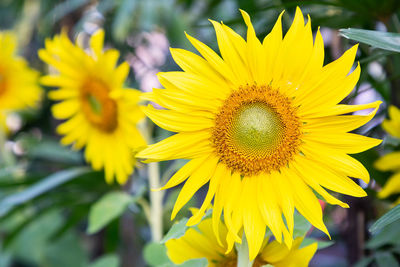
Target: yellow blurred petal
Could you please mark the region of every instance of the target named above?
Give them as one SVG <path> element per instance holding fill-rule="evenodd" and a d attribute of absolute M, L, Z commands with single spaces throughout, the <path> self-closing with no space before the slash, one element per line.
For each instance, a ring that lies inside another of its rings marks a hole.
<path fill-rule="evenodd" d="M 382 171 L 387 171 L 391 170 L 393 171 L 400 170 L 400 152 L 393 152 L 383 156 L 377 160 L 374 164 L 374 167 Z"/>
<path fill-rule="evenodd" d="M 104 34 L 105 36 L 104 30 L 100 29 L 99 29 L 91 36 L 90 41 L 90 46 L 92 50 L 97 57 L 97 58 L 102 54 L 104 39 Z"/>
<path fill-rule="evenodd" d="M 270 241 L 265 247 L 260 254 L 262 259 L 267 262 L 272 264 L 278 262 L 282 260 L 288 256 L 290 251 L 285 245 L 280 243 L 276 241 Z"/>
<path fill-rule="evenodd" d="M 67 100 L 56 104 L 52 106 L 52 112 L 54 117 L 58 119 L 66 119 L 72 116 L 78 112 L 80 108 L 80 104 L 77 100 L 73 99 L 69 100 Z"/>
<path fill-rule="evenodd" d="M 275 267 L 305 267 L 309 266 L 309 263 L 312 258 L 316 252 L 318 247 L 318 245 L 316 242 L 301 249 L 291 250 L 288 256 L 284 259 L 281 261 L 273 263 Z"/>
<path fill-rule="evenodd" d="M 400 138 L 400 111 L 397 107 L 393 106 L 390 106 L 388 110 L 390 119 L 386 120 L 383 121 L 382 126 L 387 132 L 393 136 Z"/>
<path fill-rule="evenodd" d="M 399 193 L 400 191 L 400 173 L 395 173 L 397 174 L 392 175 L 389 179 L 385 184 L 384 186 L 378 194 L 378 197 L 383 198 L 385 198 L 392 194 Z"/>

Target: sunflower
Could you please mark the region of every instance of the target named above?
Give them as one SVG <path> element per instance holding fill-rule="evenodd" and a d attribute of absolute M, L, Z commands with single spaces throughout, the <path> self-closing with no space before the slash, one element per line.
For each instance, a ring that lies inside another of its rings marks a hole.
<path fill-rule="evenodd" d="M 289 248 L 293 244 L 293 216 L 295 208 L 317 228 L 329 234 L 323 222 L 321 207 L 313 190 L 329 203 L 349 207 L 329 193 L 325 189 L 358 197 L 366 196 L 366 192 L 349 177 L 359 178 L 368 183 L 369 174 L 362 164 L 347 154 L 360 153 L 377 145 L 382 141 L 349 132 L 368 122 L 375 115 L 380 102 L 358 105 L 339 104 L 354 88 L 359 78 L 360 64 L 351 72 L 358 45 L 349 49 L 337 60 L 323 67 L 324 47 L 321 33 L 317 31 L 314 43 L 309 17 L 305 26 L 302 11 L 297 8 L 294 20 L 286 35 L 282 38 L 281 14 L 272 30 L 261 43 L 257 38 L 248 14 L 241 10 L 247 29 L 247 41 L 224 24 L 211 21 L 215 29 L 221 57 L 203 43 L 188 35 L 188 39 L 202 56 L 180 49 L 171 49 L 172 56 L 183 71 L 161 73 L 157 76 L 165 89 L 155 89 L 142 97 L 166 108 L 156 109 L 150 105 L 144 108 L 146 115 L 159 126 L 176 134 L 148 147 L 136 155 L 149 161 L 158 161 L 184 158 L 190 160 L 168 182 L 162 189 L 167 189 L 186 181 L 177 199 L 171 215 L 172 220 L 198 189 L 208 182 L 208 192 L 199 211 L 188 220 L 188 225 L 198 224 L 213 198 L 213 228 L 217 233 L 219 220 L 222 213 L 228 229 L 227 242 L 231 250 L 235 241 L 241 243 L 240 232 L 242 227 L 249 244 L 250 258 L 254 260 L 262 244 L 267 225 L 279 243 L 284 241 Z M 373 108 L 369 115 L 350 115 L 353 111 Z"/>
<path fill-rule="evenodd" d="M 198 224 L 197 229 L 189 228 L 182 237 L 175 239 L 169 239 L 166 243 L 168 257 L 176 264 L 180 264 L 190 259 L 205 258 L 208 260 L 209 267 L 232 267 L 237 266 L 237 255 L 235 251 L 225 254 L 227 247 L 225 240 L 227 233 L 227 228 L 222 222 L 219 226 L 219 238 L 222 242 L 218 240 L 213 231 L 212 226 L 212 219 L 207 218 Z M 283 244 L 281 244 L 275 240 L 269 242 L 268 238 L 264 239 L 260 252 L 256 257 L 252 266 L 257 267 L 263 266 L 269 264 L 275 267 L 306 267 L 317 250 L 317 243 L 300 248 L 303 238 L 299 237 L 293 241 L 293 246 L 289 249 Z"/>
<path fill-rule="evenodd" d="M 400 193 L 400 151 L 396 151 L 388 154 L 382 157 L 375 162 L 375 168 L 382 171 L 393 171 L 396 173 L 391 176 L 382 189 L 378 194 L 378 197 L 385 198 L 391 195 L 396 193 Z M 389 134 L 397 138 L 400 138 L 400 110 L 394 106 L 389 106 L 389 112 L 390 120 L 383 120 L 382 126 Z M 395 203 L 397 204 L 400 203 L 400 196 Z"/>
<path fill-rule="evenodd" d="M 145 146 L 145 142 L 135 125 L 145 116 L 137 104 L 140 96 L 139 91 L 127 88 L 123 86 L 129 71 L 129 65 L 125 62 L 117 67 L 117 61 L 119 57 L 119 51 L 112 49 L 103 52 L 104 30 L 99 30 L 90 38 L 90 48 L 87 53 L 80 47 L 72 43 L 64 32 L 50 40 L 46 40 L 45 49 L 39 50 L 39 56 L 42 60 L 56 69 L 58 73 L 42 77 L 41 82 L 45 85 L 59 88 L 48 93 L 50 98 L 60 102 L 52 106 L 52 112 L 55 118 L 66 121 L 58 126 L 57 132 L 63 136 L 60 142 L 64 145 L 72 144 L 74 149 L 80 149 L 85 147 L 85 157 L 96 171 L 104 167 L 106 181 L 111 183 L 115 177 L 120 184 L 125 183 L 132 172 L 135 161 L 134 152 L 139 146 Z"/>
<path fill-rule="evenodd" d="M 0 32 L 0 127 L 5 129 L 5 121 L 7 113 L 14 112 L 22 109 L 35 107 L 40 100 L 42 91 L 38 84 L 38 73 L 30 68 L 27 63 L 23 58 L 16 55 L 17 44 L 15 35 L 10 32 Z"/>

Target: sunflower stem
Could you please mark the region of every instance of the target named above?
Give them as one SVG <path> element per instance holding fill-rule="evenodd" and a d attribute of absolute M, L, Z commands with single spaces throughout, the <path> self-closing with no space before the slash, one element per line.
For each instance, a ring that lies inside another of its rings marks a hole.
<path fill-rule="evenodd" d="M 253 263 L 253 261 L 250 261 L 249 256 L 249 250 L 247 240 L 244 233 L 243 232 L 242 240 L 242 244 L 236 244 L 237 254 L 237 267 L 252 267 Z"/>
<path fill-rule="evenodd" d="M 160 242 L 162 238 L 162 232 L 163 226 L 162 222 L 163 206 L 162 199 L 163 201 L 163 192 L 150 190 L 160 188 L 160 182 L 159 165 L 157 162 L 149 163 L 149 174 L 150 196 L 150 223 L 152 235 L 153 242 Z"/>
<path fill-rule="evenodd" d="M 13 155 L 6 147 L 6 139 L 7 141 L 5 129 L 0 125 L 0 165 L 4 164 L 4 166 L 10 166 L 15 165 L 15 161 Z"/>

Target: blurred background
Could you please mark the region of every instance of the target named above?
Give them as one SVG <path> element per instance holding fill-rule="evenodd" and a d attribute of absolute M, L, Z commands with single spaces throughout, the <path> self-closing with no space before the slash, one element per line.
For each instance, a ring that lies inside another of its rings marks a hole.
<path fill-rule="evenodd" d="M 51 101 L 44 97 L 39 109 L 10 114 L 5 121 L 10 132 L 1 148 L 3 156 L 0 162 L 0 267 L 72 267 L 161 266 L 162 259 L 166 257 L 164 249 L 151 243 L 151 235 L 147 220 L 149 205 L 147 167 L 139 164 L 138 169 L 124 187 L 105 184 L 103 173 L 89 170 L 81 153 L 60 145 L 55 129 L 60 122 L 51 117 Z M 26 59 L 31 67 L 44 74 L 48 71 L 47 66 L 38 59 L 37 50 L 43 47 L 45 40 L 66 29 L 71 39 L 86 38 L 101 27 L 106 31 L 105 45 L 120 50 L 122 61 L 127 61 L 132 68 L 126 85 L 146 91 L 159 86 L 156 75 L 158 71 L 179 70 L 169 54 L 169 46 L 194 50 L 185 38 L 184 30 L 218 51 L 214 30 L 208 19 L 221 20 L 244 36 L 245 27 L 238 9 L 243 9 L 250 14 L 257 33 L 261 39 L 271 30 L 280 12 L 286 10 L 283 21 L 285 31 L 290 26 L 296 6 L 300 6 L 304 14 L 310 14 L 314 33 L 319 26 L 324 39 L 326 64 L 336 59 L 355 42 L 340 36 L 339 29 L 356 28 L 386 32 L 400 33 L 400 0 L 321 0 L 317 1 L 267 0 L 72 0 L 63 1 L 46 0 L 0 0 L 0 30 L 12 30 L 18 38 L 18 53 Z M 320 241 L 319 249 L 310 266 L 400 266 L 400 227 L 393 223 L 373 234 L 368 230 L 375 221 L 391 208 L 398 194 L 384 200 L 376 198 L 376 192 L 384 185 L 391 173 L 375 170 L 373 164 L 381 155 L 399 148 L 400 142 L 383 131 L 380 124 L 386 116 L 388 105 L 400 106 L 400 52 L 379 49 L 360 43 L 357 57 L 362 69 L 360 81 L 352 93 L 343 102 L 350 104 L 360 104 L 378 100 L 384 101 L 376 117 L 356 132 L 385 140 L 378 148 L 354 156 L 370 170 L 371 183 L 362 185 L 369 194 L 366 198 L 343 197 L 350 205 L 349 209 L 326 205 L 324 219 L 332 237 L 331 242 L 320 231 L 310 231 L 310 237 Z M 173 223 L 168 219 L 179 188 L 166 191 L 163 210 L 164 235 Z M 162 184 L 182 165 L 184 161 L 160 163 L 160 173 Z M 154 141 L 158 141 L 171 134 L 154 126 L 152 133 Z M 178 215 L 180 219 L 189 214 L 187 209 Z M 198 205 L 195 198 L 186 207 Z M 203 191 L 196 196 L 201 200 L 204 196 Z M 310 228 L 304 221 L 304 233 Z"/>

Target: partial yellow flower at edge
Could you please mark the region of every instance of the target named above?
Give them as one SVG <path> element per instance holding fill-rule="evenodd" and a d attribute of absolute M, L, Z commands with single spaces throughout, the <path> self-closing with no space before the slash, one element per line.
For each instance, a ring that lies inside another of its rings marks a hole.
<path fill-rule="evenodd" d="M 106 181 L 111 184 L 115 176 L 119 184 L 124 184 L 133 170 L 135 163 L 134 153 L 141 147 L 146 145 L 144 139 L 136 127 L 137 123 L 145 117 L 138 105 L 140 91 L 123 87 L 129 71 L 129 65 L 125 62 L 117 66 L 119 52 L 113 48 L 103 52 L 104 30 L 99 30 L 90 38 L 90 50 L 87 54 L 82 47 L 73 44 L 64 32 L 45 42 L 45 49 L 39 50 L 39 56 L 42 60 L 56 69 L 57 73 L 42 77 L 41 82 L 45 85 L 58 88 L 48 93 L 50 98 L 60 102 L 52 106 L 52 112 L 55 118 L 66 121 L 57 127 L 57 132 L 63 136 L 60 142 L 64 145 L 73 145 L 74 150 L 85 148 L 85 157 L 96 171 L 104 168 Z"/>
<path fill-rule="evenodd" d="M 38 79 L 39 75 L 38 72 L 30 68 L 26 60 L 16 54 L 17 44 L 15 35 L 11 32 L 0 32 L 0 110 L 1 116 L 4 116 L 3 121 L 5 121 L 5 114 L 28 108 L 35 108 L 41 99 L 42 91 L 38 83 Z"/>
<path fill-rule="evenodd" d="M 376 169 L 383 171 L 392 171 L 396 172 L 388 179 L 383 187 L 379 193 L 378 191 L 378 197 L 385 198 L 393 194 L 400 193 L 400 151 L 396 151 L 383 156 L 376 161 L 374 165 Z M 382 127 L 390 134 L 395 137 L 400 138 L 400 110 L 394 106 L 389 106 L 389 115 L 390 119 L 384 120 Z M 400 203 L 400 196 L 395 203 Z"/>
<path fill-rule="evenodd" d="M 213 229 L 218 232 L 219 217 L 223 214 L 229 233 L 227 237 L 228 249 L 232 249 L 235 242 L 241 242 L 242 228 L 249 243 L 250 258 L 254 260 L 261 247 L 266 227 L 270 229 L 278 242 L 284 242 L 289 248 L 293 241 L 293 216 L 295 208 L 317 228 L 330 235 L 324 223 L 321 207 L 313 189 L 329 203 L 348 208 L 347 204 L 332 196 L 326 189 L 344 194 L 360 197 L 366 196 L 366 192 L 349 177 L 359 178 L 368 183 L 370 175 L 362 164 L 348 155 L 362 152 L 380 144 L 381 140 L 366 137 L 350 132 L 371 120 L 379 107 L 380 101 L 362 105 L 347 105 L 339 103 L 353 90 L 358 81 L 360 73 L 359 63 L 351 73 L 358 45 L 349 49 L 337 60 L 323 67 L 324 47 L 321 34 L 318 30 L 314 41 L 309 17 L 306 25 L 301 10 L 297 8 L 294 20 L 286 35 L 282 36 L 281 14 L 272 30 L 262 42 L 257 38 L 248 13 L 241 11 L 247 27 L 246 41 L 226 25 L 213 21 L 221 56 L 200 41 L 188 35 L 189 40 L 202 56 L 182 49 L 171 49 L 172 56 L 183 71 L 159 73 L 158 77 L 165 89 L 155 89 L 150 93 L 146 93 L 142 98 L 157 103 L 167 109 L 156 109 L 150 105 L 144 108 L 146 115 L 161 127 L 177 134 L 149 146 L 135 156 L 150 161 L 161 161 L 182 158 L 191 160 L 168 181 L 163 190 L 185 182 L 175 204 L 171 218 L 175 217 L 177 213 L 202 186 L 208 183 L 208 192 L 201 208 L 188 222 L 188 226 L 198 224 L 206 209 L 213 199 Z M 355 111 L 370 108 L 374 110 L 368 115 L 345 115 Z"/>
<path fill-rule="evenodd" d="M 382 127 L 390 134 L 395 137 L 400 138 L 400 110 L 396 107 L 394 106 L 390 106 L 388 110 L 390 119 L 385 119 L 382 124 Z"/>
<path fill-rule="evenodd" d="M 228 246 L 226 242 L 227 228 L 223 223 L 219 224 L 219 231 L 221 243 L 218 242 L 212 227 L 212 219 L 208 218 L 199 223 L 196 230 L 195 228 L 189 228 L 183 236 L 177 239 L 171 239 L 166 242 L 167 252 L 168 256 L 176 265 L 192 259 L 203 258 L 207 258 L 210 267 L 233 267 L 237 266 L 237 256 L 235 251 L 225 254 L 227 250 Z M 294 240 L 293 246 L 289 249 L 285 245 L 275 241 L 268 242 L 269 238 L 264 239 L 260 252 L 255 258 L 253 263 L 253 267 L 259 267 L 267 264 L 271 264 L 275 267 L 307 267 L 317 249 L 317 242 L 302 248 L 300 248 L 303 238 L 299 237 Z"/>

